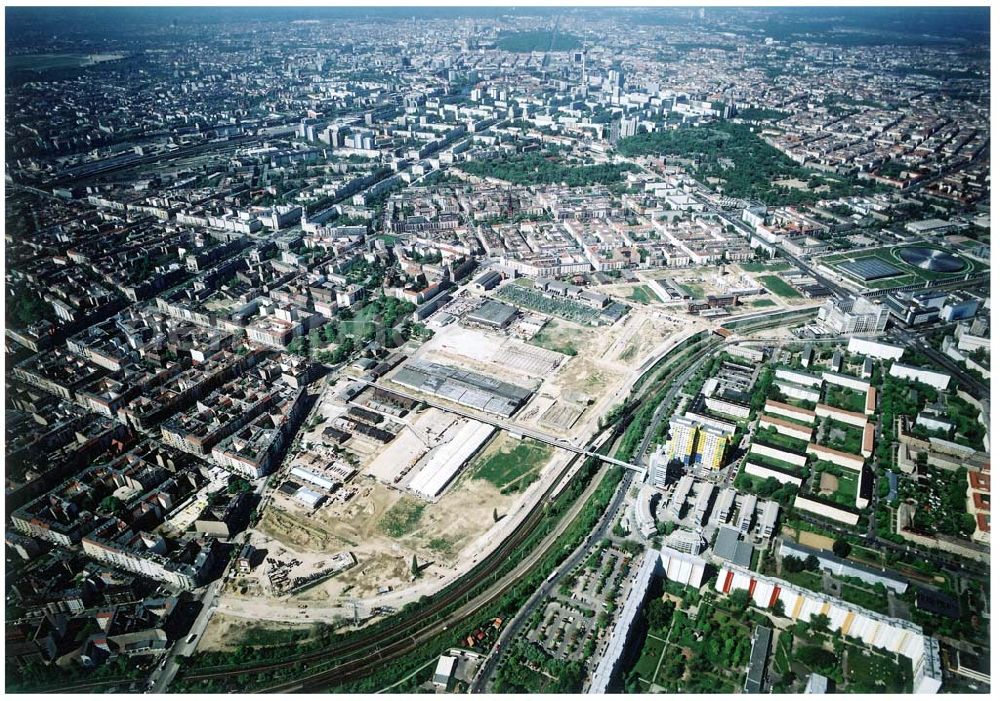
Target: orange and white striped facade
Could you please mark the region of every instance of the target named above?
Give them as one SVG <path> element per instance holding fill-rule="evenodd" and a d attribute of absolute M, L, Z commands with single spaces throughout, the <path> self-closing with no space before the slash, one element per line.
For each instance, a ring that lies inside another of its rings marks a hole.
<path fill-rule="evenodd" d="M 937 640 L 924 635 L 920 627 L 910 622 L 885 616 L 819 593 L 804 589 L 779 579 L 762 576 L 754 572 L 731 566 L 725 566 L 720 571 L 715 584 L 715 590 L 727 596 L 737 590 L 747 590 L 756 607 L 769 608 L 779 601 L 783 604 L 785 615 L 795 621 L 810 622 L 814 615 L 826 615 L 829 620 L 829 629 L 841 635 L 859 639 L 869 646 L 908 657 L 913 664 L 914 680 L 914 693 L 935 693 L 941 685 L 941 665 Z"/>

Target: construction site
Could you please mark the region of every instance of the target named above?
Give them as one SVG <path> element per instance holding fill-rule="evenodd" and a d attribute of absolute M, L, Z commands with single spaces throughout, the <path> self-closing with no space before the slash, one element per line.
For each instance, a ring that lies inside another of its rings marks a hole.
<path fill-rule="evenodd" d="M 636 310 L 610 326 L 596 328 L 525 311 L 495 310 L 469 300 L 461 311 L 491 319 L 502 312 L 504 328 L 486 328 L 481 319 L 460 317 L 442 326 L 429 341 L 398 355 L 375 381 L 360 368 L 348 368 L 324 387 L 287 459 L 271 480 L 263 517 L 248 533 L 248 543 L 263 554 L 257 567 L 233 577 L 219 610 L 288 623 L 366 618 L 395 610 L 455 580 L 517 524 L 574 454 L 558 445 L 583 443 L 596 432 L 599 419 L 614 407 L 651 359 L 691 331 L 690 324 L 651 309 Z"/>

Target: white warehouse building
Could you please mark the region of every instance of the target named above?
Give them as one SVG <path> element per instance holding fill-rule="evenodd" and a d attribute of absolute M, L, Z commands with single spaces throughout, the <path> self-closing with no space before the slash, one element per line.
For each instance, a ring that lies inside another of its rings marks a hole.
<path fill-rule="evenodd" d="M 419 496 L 429 500 L 436 498 L 459 472 L 469 459 L 492 434 L 495 428 L 491 425 L 469 419 L 455 434 L 450 441 L 434 449 L 428 460 L 410 482 L 408 488 Z"/>

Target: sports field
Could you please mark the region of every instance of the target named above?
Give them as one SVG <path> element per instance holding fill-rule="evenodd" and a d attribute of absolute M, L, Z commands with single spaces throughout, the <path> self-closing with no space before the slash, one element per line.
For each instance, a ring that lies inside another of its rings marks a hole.
<path fill-rule="evenodd" d="M 908 264 L 899 256 L 899 252 L 905 246 L 889 246 L 845 252 L 817 257 L 816 262 L 829 268 L 872 289 L 889 288 L 959 277 L 969 273 L 982 271 L 986 266 L 952 251 L 941 247 L 921 244 L 921 248 L 927 248 L 958 257 L 965 263 L 965 268 L 956 272 L 939 272 L 922 268 Z M 852 271 L 850 267 L 845 268 L 845 264 L 860 263 L 863 269 L 880 261 L 897 268 L 901 274 L 865 281 Z"/>

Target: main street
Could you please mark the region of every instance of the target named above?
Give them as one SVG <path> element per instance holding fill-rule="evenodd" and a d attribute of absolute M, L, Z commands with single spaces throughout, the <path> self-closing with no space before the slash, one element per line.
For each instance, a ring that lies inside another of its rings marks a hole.
<path fill-rule="evenodd" d="M 608 507 L 583 543 L 562 563 L 522 607 L 514 618 L 505 626 L 496 643 L 487 656 L 470 687 L 470 693 L 486 692 L 507 647 L 519 635 L 525 623 L 565 577 L 581 563 L 595 545 L 608 536 L 611 529 L 634 481 L 634 475 L 627 472 L 619 485 Z M 698 361 L 694 362 L 679 376 L 674 380 L 654 414 L 653 418 L 645 429 L 643 439 L 631 457 L 634 462 L 643 462 L 652 438 L 666 408 L 670 406 L 683 387 L 711 355 L 704 355 Z"/>
<path fill-rule="evenodd" d="M 959 387 L 978 399 L 988 397 L 989 391 L 988 385 L 970 375 L 968 370 L 927 342 L 925 335 L 902 329 L 894 329 L 891 334 L 895 336 L 906 346 L 918 348 L 932 360 L 942 366 L 951 373 Z"/>
<path fill-rule="evenodd" d="M 197 647 L 214 611 L 216 600 L 225 580 L 225 571 L 223 576 L 207 585 L 201 598 L 202 606 L 191 628 L 186 636 L 176 641 L 164 659 L 152 674 L 146 689 L 151 693 L 165 693 L 167 689 L 180 667 L 179 657 L 187 657 L 194 653 Z"/>

